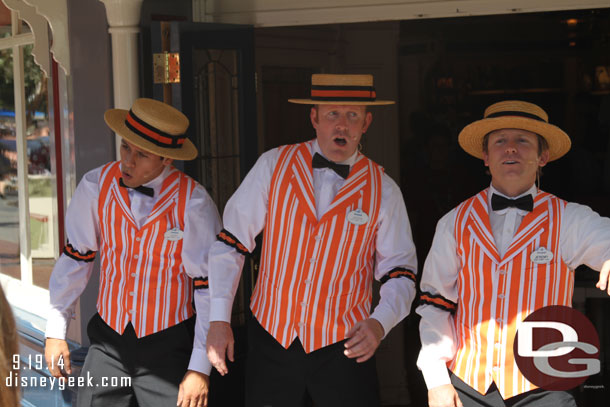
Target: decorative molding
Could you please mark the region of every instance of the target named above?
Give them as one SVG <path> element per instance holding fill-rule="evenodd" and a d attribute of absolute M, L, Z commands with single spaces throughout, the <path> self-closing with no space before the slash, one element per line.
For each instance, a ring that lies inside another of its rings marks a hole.
<path fill-rule="evenodd" d="M 105 5 L 108 23 L 110 27 L 139 27 L 140 21 L 140 16 L 143 0 L 99 0 Z"/>
<path fill-rule="evenodd" d="M 47 21 L 44 17 L 37 13 L 35 7 L 31 6 L 20 0 L 2 0 L 7 7 L 12 10 L 18 12 L 19 18 L 25 21 L 30 27 L 33 37 L 33 45 L 32 54 L 35 61 L 44 72 L 47 77 L 51 75 L 49 52 L 49 42 L 47 25 Z"/>
<path fill-rule="evenodd" d="M 66 75 L 70 75 L 70 52 L 68 30 L 68 15 L 67 0 L 20 0 L 34 7 L 37 13 L 44 17 L 48 22 L 53 35 L 53 42 L 50 50 L 54 58 L 64 71 Z"/>
<path fill-rule="evenodd" d="M 471 16 L 583 9 L 606 8 L 610 6 L 607 0 L 485 0 L 312 0 L 305 2 L 301 0 L 193 0 L 193 20 L 219 23 L 248 24 L 259 27 L 310 25 L 380 21 L 406 20 L 411 19 Z"/>

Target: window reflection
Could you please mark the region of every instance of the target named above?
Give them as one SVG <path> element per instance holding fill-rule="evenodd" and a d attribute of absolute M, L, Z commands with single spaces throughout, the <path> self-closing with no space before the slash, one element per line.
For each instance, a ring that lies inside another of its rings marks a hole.
<path fill-rule="evenodd" d="M 32 45 L 24 46 L 24 82 L 26 102 L 26 125 L 25 129 L 27 164 L 27 181 L 29 196 L 29 219 L 30 225 L 28 233 L 30 242 L 34 284 L 48 289 L 48 281 L 58 250 L 55 235 L 56 221 L 54 217 L 55 199 L 54 187 L 55 179 L 52 173 L 51 160 L 52 149 L 49 123 L 47 81 L 43 73 L 35 63 L 31 53 Z M 17 168 L 17 146 L 18 140 L 14 104 L 13 69 L 12 50 L 0 50 L 0 272 L 20 279 L 20 241 L 18 173 Z"/>
<path fill-rule="evenodd" d="M 20 279 L 19 236 L 19 218 L 17 182 L 17 163 L 16 140 L 14 102 L 13 93 L 12 50 L 0 50 L 0 272 L 15 278 Z"/>

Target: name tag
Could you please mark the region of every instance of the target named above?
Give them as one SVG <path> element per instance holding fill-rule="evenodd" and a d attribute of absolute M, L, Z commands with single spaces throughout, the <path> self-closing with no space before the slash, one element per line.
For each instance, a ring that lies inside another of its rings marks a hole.
<path fill-rule="evenodd" d="M 532 252 L 530 256 L 531 261 L 537 264 L 546 264 L 550 262 L 553 258 L 554 256 L 552 252 L 548 250 L 544 247 L 539 247 L 539 248 Z"/>
<path fill-rule="evenodd" d="M 347 216 L 347 221 L 355 225 L 362 225 L 368 222 L 369 218 L 368 215 L 359 208 L 355 210 L 350 212 Z"/>
<path fill-rule="evenodd" d="M 183 231 L 176 227 L 165 232 L 164 236 L 166 240 L 173 241 L 177 241 L 182 239 L 183 237 Z"/>

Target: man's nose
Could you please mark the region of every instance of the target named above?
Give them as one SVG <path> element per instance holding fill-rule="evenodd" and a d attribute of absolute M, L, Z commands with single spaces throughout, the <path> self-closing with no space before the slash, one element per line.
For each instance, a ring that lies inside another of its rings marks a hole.
<path fill-rule="evenodd" d="M 129 167 L 133 167 L 134 165 L 133 154 L 127 153 L 123 155 L 123 161 L 122 159 L 123 164 Z"/>
<path fill-rule="evenodd" d="M 340 115 L 336 123 L 336 127 L 338 128 L 345 129 L 347 128 L 347 119 L 345 115 Z"/>
<path fill-rule="evenodd" d="M 507 153 L 508 152 L 513 153 L 517 151 L 516 143 L 512 142 L 507 142 L 505 148 Z"/>

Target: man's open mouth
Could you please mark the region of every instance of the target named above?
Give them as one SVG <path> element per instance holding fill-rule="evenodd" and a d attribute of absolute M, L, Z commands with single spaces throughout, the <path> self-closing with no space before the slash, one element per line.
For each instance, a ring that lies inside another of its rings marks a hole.
<path fill-rule="evenodd" d="M 334 139 L 335 144 L 339 145 L 340 146 L 345 146 L 347 144 L 347 140 L 344 138 L 339 137 Z"/>

